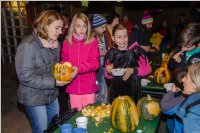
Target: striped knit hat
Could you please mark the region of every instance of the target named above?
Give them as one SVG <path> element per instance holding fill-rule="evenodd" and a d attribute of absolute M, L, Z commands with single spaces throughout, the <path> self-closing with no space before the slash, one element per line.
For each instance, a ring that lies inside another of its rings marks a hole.
<path fill-rule="evenodd" d="M 153 21 L 154 21 L 152 16 L 150 15 L 148 11 L 144 11 L 142 19 L 142 24 L 144 24 L 144 25 L 149 23 L 153 23 Z"/>
<path fill-rule="evenodd" d="M 98 14 L 94 14 L 93 16 L 92 23 L 92 27 L 95 28 L 96 28 L 103 25 L 107 23 L 107 21 L 102 15 Z"/>

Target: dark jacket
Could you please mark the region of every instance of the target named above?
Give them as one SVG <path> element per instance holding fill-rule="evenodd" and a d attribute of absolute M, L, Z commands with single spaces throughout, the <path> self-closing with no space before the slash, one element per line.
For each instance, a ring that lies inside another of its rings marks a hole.
<path fill-rule="evenodd" d="M 152 43 L 150 43 L 151 32 L 144 29 L 139 29 L 133 28 L 131 35 L 130 34 L 129 45 L 130 45 L 137 41 L 138 42 L 140 46 L 152 46 Z"/>
<path fill-rule="evenodd" d="M 121 95 L 127 95 L 131 96 L 134 100 L 136 103 L 140 96 L 141 84 L 140 77 L 148 75 L 150 72 L 150 66 L 148 62 L 148 59 L 144 51 L 139 47 L 137 42 L 135 42 L 126 50 L 119 50 L 116 48 L 111 48 L 107 53 L 104 59 L 104 66 L 106 66 L 110 64 L 113 64 L 113 68 L 132 68 L 134 69 L 134 73 L 130 77 L 128 80 L 124 81 L 122 78 L 122 76 L 113 76 L 105 71 L 105 77 L 111 81 L 111 102 L 115 98 Z"/>
<path fill-rule="evenodd" d="M 21 104 L 34 106 L 37 105 L 41 105 L 50 103 L 57 98 L 58 94 L 58 91 L 56 87 L 55 89 L 55 80 L 52 74 L 52 67 L 55 63 L 59 61 L 60 54 L 60 48 L 55 49 L 51 49 L 45 48 L 42 46 L 41 42 L 36 34 L 33 32 L 32 34 L 23 39 L 18 48 L 17 51 L 15 59 L 15 65 L 17 74 L 19 81 L 18 94 L 18 100 Z"/>

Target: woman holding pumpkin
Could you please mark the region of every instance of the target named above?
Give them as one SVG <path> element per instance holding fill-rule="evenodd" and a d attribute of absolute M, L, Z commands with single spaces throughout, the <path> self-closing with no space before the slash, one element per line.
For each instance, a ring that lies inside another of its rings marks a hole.
<path fill-rule="evenodd" d="M 69 93 L 71 108 L 78 108 L 78 110 L 80 110 L 84 107 L 89 104 L 93 104 L 95 101 L 95 94 L 98 90 L 98 88 L 96 82 L 96 71 L 99 67 L 100 66 L 99 59 L 100 61 L 100 56 L 97 39 L 93 38 L 93 36 L 91 32 L 91 27 L 90 22 L 87 16 L 83 13 L 78 13 L 74 15 L 74 16 L 71 23 L 67 39 L 63 42 L 63 46 L 61 54 L 62 60 L 63 62 L 68 61 L 74 66 L 77 66 L 77 75 L 74 79 L 66 88 L 66 92 Z"/>
<path fill-rule="evenodd" d="M 26 113 L 27 113 L 31 123 L 33 133 L 42 133 L 48 126 L 52 119 L 55 115 L 59 114 L 58 95 L 58 89 L 54 86 L 63 86 L 67 84 L 67 82 L 61 82 L 54 79 L 52 72 L 52 68 L 55 63 L 59 61 L 60 53 L 58 41 L 58 37 L 62 32 L 63 22 L 62 18 L 60 14 L 51 10 L 47 10 L 40 13 L 40 14 L 36 19 L 33 24 L 34 29 L 31 35 L 28 36 L 23 39 L 18 47 L 15 59 L 15 65 L 18 78 L 19 79 L 18 98 L 19 103 L 23 104 L 25 108 Z"/>
<path fill-rule="evenodd" d="M 149 65 L 147 56 L 146 56 L 144 51 L 138 46 L 137 42 L 133 43 L 129 48 L 128 45 L 128 31 L 123 25 L 119 24 L 114 27 L 113 32 L 115 44 L 113 48 L 109 49 L 104 59 L 104 63 L 106 71 L 105 74 L 106 78 L 110 80 L 111 82 L 111 94 L 110 92 L 111 98 L 111 102 L 117 97 L 119 96 L 128 95 L 133 98 L 136 103 L 137 101 L 140 96 L 141 87 L 140 76 L 145 76 L 149 74 L 150 72 L 150 65 Z M 122 68 L 123 72 L 123 75 L 119 76 L 113 76 L 112 71 L 116 68 Z"/>

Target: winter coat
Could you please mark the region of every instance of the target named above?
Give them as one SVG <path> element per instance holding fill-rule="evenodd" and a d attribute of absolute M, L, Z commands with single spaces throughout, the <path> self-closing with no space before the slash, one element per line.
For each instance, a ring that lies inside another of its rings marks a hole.
<path fill-rule="evenodd" d="M 174 128 L 172 127 L 168 127 L 173 129 L 173 133 L 183 133 L 183 126 L 181 121 L 175 116 L 177 115 L 175 115 L 180 105 L 185 99 L 183 95 L 178 92 L 174 92 L 170 91 L 164 95 L 160 102 L 162 112 L 167 115 L 171 117 L 172 117 L 173 122 L 174 124 L 173 123 Z M 171 124 L 170 126 L 172 126 Z M 178 96 L 175 96 L 176 95 Z"/>
<path fill-rule="evenodd" d="M 181 118 L 183 123 L 183 127 L 184 133 L 199 133 L 200 129 L 200 92 L 196 92 L 196 93 L 191 94 L 180 106 L 176 114 L 177 114 L 177 116 Z"/>
<path fill-rule="evenodd" d="M 111 83 L 111 103 L 112 101 L 113 100 L 120 95 L 127 95 L 131 96 L 134 100 L 135 101 L 137 101 L 140 96 L 141 84 L 140 77 L 148 75 L 150 72 L 150 65 L 149 65 L 147 56 L 146 56 L 144 51 L 139 47 L 137 42 L 136 42 L 130 46 L 127 50 L 121 51 L 115 48 L 111 48 L 107 53 L 105 57 L 104 65 L 107 66 L 105 65 L 113 64 L 114 68 L 132 68 L 134 69 L 134 73 L 130 76 L 128 80 L 124 81 L 122 78 L 122 76 L 113 76 L 105 71 L 105 75 L 107 79 L 110 79 Z"/>
<path fill-rule="evenodd" d="M 53 76 L 51 71 L 54 64 L 59 61 L 60 54 L 60 48 L 53 49 L 43 48 L 42 44 L 37 35 L 33 32 L 32 34 L 23 39 L 18 48 L 17 47 L 17 52 L 15 58 L 15 65 L 18 78 L 19 82 L 18 93 L 17 91 L 18 100 L 21 104 L 33 106 L 40 105 L 42 105 L 50 103 L 56 99 L 58 95 L 58 91 L 55 87 L 55 80 Z"/>
<path fill-rule="evenodd" d="M 66 88 L 66 92 L 72 94 L 89 94 L 97 92 L 98 88 L 96 82 L 96 71 L 99 67 L 100 63 L 100 56 L 97 39 L 96 38 L 92 40 L 89 44 L 85 44 L 85 41 L 79 41 L 75 40 L 72 36 L 72 44 L 69 44 L 68 40 L 66 40 L 63 42 L 63 46 L 61 54 L 62 62 L 68 61 L 72 63 L 72 66 L 77 66 L 78 68 L 78 74 L 73 80 Z"/>

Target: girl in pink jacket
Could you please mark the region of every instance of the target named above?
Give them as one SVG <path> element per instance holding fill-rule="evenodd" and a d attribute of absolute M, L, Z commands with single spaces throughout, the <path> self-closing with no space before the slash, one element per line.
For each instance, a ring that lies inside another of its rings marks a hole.
<path fill-rule="evenodd" d="M 77 66 L 77 75 L 73 80 L 66 88 L 66 92 L 69 93 L 71 108 L 78 108 L 78 110 L 80 110 L 84 107 L 89 104 L 93 104 L 95 101 L 95 93 L 97 92 L 98 88 L 96 82 L 96 71 L 99 67 L 100 53 L 99 54 L 98 44 L 97 40 L 92 36 L 91 31 L 91 27 L 90 22 L 88 18 L 85 14 L 82 13 L 78 13 L 74 15 L 69 31 L 67 39 L 63 42 L 63 47 L 61 52 L 62 62 L 68 61 L 72 63 L 73 66 Z"/>

